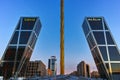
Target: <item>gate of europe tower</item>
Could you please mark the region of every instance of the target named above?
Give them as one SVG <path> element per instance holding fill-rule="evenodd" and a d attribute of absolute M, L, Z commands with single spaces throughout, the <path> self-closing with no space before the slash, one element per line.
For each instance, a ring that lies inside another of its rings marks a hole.
<path fill-rule="evenodd" d="M 27 63 L 28 63 L 32 54 L 35 44 L 41 29 L 41 23 L 39 17 L 21 17 L 19 21 L 11 38 L 3 55 L 1 59 L 0 68 L 1 68 L 0 70 L 1 74 L 5 80 L 11 78 L 9 77 L 13 77 L 15 75 L 24 75 L 24 74 L 26 70 Z"/>
<path fill-rule="evenodd" d="M 93 57 L 98 70 L 101 77 L 104 78 L 108 79 L 109 80 L 120 80 L 120 52 L 115 42 L 115 40 L 114 40 L 109 28 L 108 29 L 108 25 L 106 23 L 104 18 L 102 17 L 86 17 L 84 20 L 82 27 L 87 41 L 88 43 Z"/>

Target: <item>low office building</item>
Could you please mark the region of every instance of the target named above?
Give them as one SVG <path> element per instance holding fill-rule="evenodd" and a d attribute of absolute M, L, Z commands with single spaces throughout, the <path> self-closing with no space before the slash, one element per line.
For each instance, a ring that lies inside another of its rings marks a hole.
<path fill-rule="evenodd" d="M 91 73 L 91 78 L 100 78 L 100 76 L 98 72 L 99 71 L 94 71 L 92 72 Z"/>
<path fill-rule="evenodd" d="M 76 71 L 71 72 L 69 75 L 74 76 L 78 76 L 78 72 Z"/>
<path fill-rule="evenodd" d="M 46 76 L 46 68 L 45 64 L 41 61 L 30 61 L 28 65 L 26 73 L 26 77 L 39 76 Z"/>

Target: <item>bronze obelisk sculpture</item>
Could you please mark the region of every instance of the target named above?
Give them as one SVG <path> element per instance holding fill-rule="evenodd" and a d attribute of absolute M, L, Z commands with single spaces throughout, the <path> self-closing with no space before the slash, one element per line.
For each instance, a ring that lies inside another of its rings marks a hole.
<path fill-rule="evenodd" d="M 61 17 L 60 15 L 61 19 L 61 23 L 59 24 L 61 24 L 60 31 L 60 74 L 63 75 L 64 75 L 64 0 L 61 0 L 61 6 L 60 4 L 61 12 Z"/>

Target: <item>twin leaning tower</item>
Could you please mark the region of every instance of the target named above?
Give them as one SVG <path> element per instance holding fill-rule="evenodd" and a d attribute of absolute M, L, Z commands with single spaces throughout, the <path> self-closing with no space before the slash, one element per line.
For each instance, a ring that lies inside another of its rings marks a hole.
<path fill-rule="evenodd" d="M 83 30 L 88 43 L 93 57 L 98 70 L 101 77 L 103 78 L 107 78 L 109 80 L 120 80 L 120 52 L 111 34 L 110 29 L 109 29 L 107 24 L 106 23 L 104 18 L 102 17 L 86 17 L 84 20 L 83 24 L 82 25 Z"/>
<path fill-rule="evenodd" d="M 2 57 L 0 64 L 0 75 L 4 77 L 5 80 L 10 78 L 14 76 L 15 77 L 19 76 L 24 75 L 24 74 L 26 70 L 27 64 L 29 61 L 33 51 L 35 44 L 40 32 L 41 28 L 41 23 L 39 19 L 39 17 L 21 17 L 10 40 L 6 49 Z M 84 20 L 82 27 L 86 38 L 87 40 L 96 65 L 101 77 L 110 80 L 120 80 L 120 53 L 118 48 L 115 42 L 107 25 L 104 18 L 102 17 L 86 17 Z M 63 75 L 64 75 L 64 0 L 61 0 L 61 16 L 60 41 L 60 74 Z"/>
<path fill-rule="evenodd" d="M 4 80 L 6 80 L 10 78 L 11 77 L 24 76 L 25 72 L 26 72 L 26 68 L 32 54 L 37 38 L 38 38 L 41 27 L 41 25 L 40 21 L 38 17 L 21 17 L 18 23 L 12 36 L 4 53 L 1 60 L 0 67 L 0 76 L 1 74 L 4 78 Z"/>

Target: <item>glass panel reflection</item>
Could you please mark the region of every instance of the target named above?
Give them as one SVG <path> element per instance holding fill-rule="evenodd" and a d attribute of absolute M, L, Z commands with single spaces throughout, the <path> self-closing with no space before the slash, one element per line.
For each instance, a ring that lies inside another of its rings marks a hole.
<path fill-rule="evenodd" d="M 35 35 L 35 33 L 33 33 L 31 40 L 29 44 L 32 48 L 33 50 L 34 46 L 34 45 L 37 39 Z"/>
<path fill-rule="evenodd" d="M 105 22 L 104 23 L 105 30 L 108 30 L 108 28 Z"/>
<path fill-rule="evenodd" d="M 83 25 L 83 29 L 86 36 L 88 34 L 90 30 L 89 31 L 89 27 L 86 21 L 84 21 Z"/>
<path fill-rule="evenodd" d="M 106 48 L 105 46 L 100 46 L 99 48 L 103 58 L 105 61 L 108 61 L 108 58 Z"/>
<path fill-rule="evenodd" d="M 114 42 L 110 34 L 110 32 L 106 32 L 107 44 L 114 44 Z"/>
<path fill-rule="evenodd" d="M 95 38 L 98 44 L 105 44 L 104 32 L 93 32 Z"/>
<path fill-rule="evenodd" d="M 3 77 L 4 75 L 7 79 L 8 78 L 12 76 L 12 74 L 14 63 L 12 62 L 4 62 L 3 65 Z"/>
<path fill-rule="evenodd" d="M 17 26 L 17 30 L 21 29 L 20 28 L 20 20 Z"/>
<path fill-rule="evenodd" d="M 90 33 L 87 39 L 88 43 L 89 43 L 90 49 L 94 47 L 95 45 L 95 43 L 92 35 L 90 34 L 92 33 Z"/>
<path fill-rule="evenodd" d="M 27 44 L 28 41 L 31 33 L 31 31 L 22 31 L 20 36 L 20 40 L 19 43 L 22 44 Z"/>
<path fill-rule="evenodd" d="M 9 61 L 14 61 L 15 59 L 16 50 L 16 46 L 9 46 L 7 50 L 5 55 L 4 60 Z"/>
<path fill-rule="evenodd" d="M 17 54 L 17 61 L 20 61 L 22 59 L 23 53 L 24 55 L 25 46 L 19 46 Z"/>
<path fill-rule="evenodd" d="M 40 33 L 41 26 L 40 22 L 38 22 L 36 26 L 35 31 L 38 37 L 39 31 Z"/>
<path fill-rule="evenodd" d="M 18 36 L 19 34 L 17 30 L 13 36 L 12 40 L 11 40 L 10 44 L 17 44 L 18 40 Z"/>
<path fill-rule="evenodd" d="M 112 70 L 113 74 L 120 74 L 120 63 L 111 63 Z"/>
<path fill-rule="evenodd" d="M 120 61 L 120 55 L 116 47 L 114 46 L 108 46 L 108 47 L 110 58 L 111 61 Z"/>

